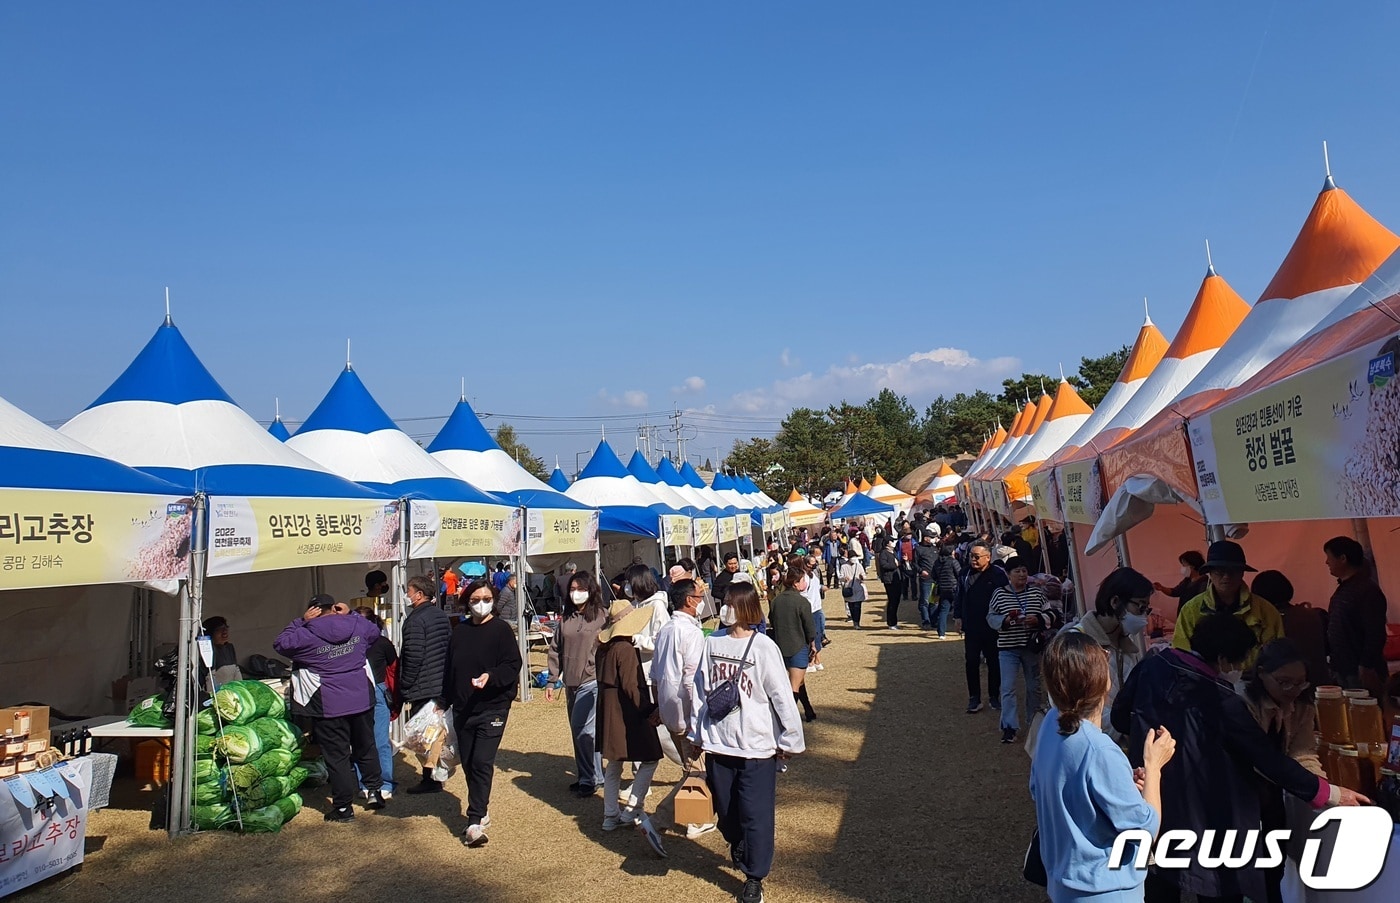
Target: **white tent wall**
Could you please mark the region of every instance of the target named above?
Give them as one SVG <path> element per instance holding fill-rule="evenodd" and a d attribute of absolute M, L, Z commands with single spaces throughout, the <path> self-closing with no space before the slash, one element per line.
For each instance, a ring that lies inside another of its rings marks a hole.
<path fill-rule="evenodd" d="M 312 568 L 300 568 L 210 578 L 206 580 L 202 616 L 206 619 L 216 615 L 226 617 L 230 626 L 230 639 L 237 651 L 239 665 L 245 665 L 250 655 L 259 654 L 272 658 L 281 658 L 273 649 L 273 641 L 291 621 L 303 614 L 314 591 L 314 573 Z M 174 642 L 178 629 L 178 605 L 162 606 L 171 610 L 168 626 L 157 635 L 158 642 Z M 363 569 L 360 575 L 361 596 L 363 585 Z"/>
<path fill-rule="evenodd" d="M 99 585 L 14 591 L 0 594 L 0 706 L 31 701 L 44 703 L 69 714 L 97 715 L 116 711 L 111 697 L 111 682 L 129 672 L 131 612 L 138 590 L 128 585 Z M 174 598 L 156 594 L 156 608 L 170 608 L 178 618 L 178 603 Z"/>
<path fill-rule="evenodd" d="M 622 572 L 631 565 L 634 558 L 640 557 L 643 562 L 661 572 L 663 564 L 658 540 L 645 537 L 634 537 L 626 534 L 605 533 L 600 536 L 601 557 L 604 581 Z M 579 565 L 579 570 L 592 570 L 592 562 L 588 560 L 589 553 L 579 553 L 575 560 Z"/>

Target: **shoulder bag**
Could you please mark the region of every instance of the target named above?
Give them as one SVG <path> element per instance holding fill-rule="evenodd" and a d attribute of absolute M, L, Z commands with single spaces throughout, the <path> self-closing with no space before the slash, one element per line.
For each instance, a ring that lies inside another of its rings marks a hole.
<path fill-rule="evenodd" d="M 715 723 L 720 722 L 740 706 L 740 695 L 737 683 L 737 678 L 747 664 L 747 657 L 758 631 L 754 630 L 740 660 L 738 672 L 732 677 L 707 690 L 705 703 L 710 721 Z"/>

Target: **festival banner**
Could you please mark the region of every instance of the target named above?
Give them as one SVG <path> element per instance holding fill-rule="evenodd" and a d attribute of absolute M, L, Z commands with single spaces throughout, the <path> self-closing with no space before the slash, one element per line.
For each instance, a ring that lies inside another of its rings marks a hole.
<path fill-rule="evenodd" d="M 0 897 L 4 897 L 82 864 L 84 858 L 92 776 L 91 758 L 79 757 L 51 767 L 7 777 L 0 782 Z"/>
<path fill-rule="evenodd" d="M 1064 523 L 1064 516 L 1061 506 L 1058 482 L 1054 468 L 1049 468 L 1032 474 L 1028 479 L 1031 490 L 1037 520 Z"/>
<path fill-rule="evenodd" d="M 595 511 L 584 511 L 569 509 L 532 509 L 527 509 L 527 556 L 597 550 L 599 538 L 599 513 Z"/>
<path fill-rule="evenodd" d="M 737 539 L 744 539 L 752 536 L 752 522 L 751 515 L 746 512 L 735 515 L 734 520 Z"/>
<path fill-rule="evenodd" d="M 492 556 L 513 557 L 519 554 L 521 545 L 521 509 L 501 506 L 459 502 L 434 502 L 414 499 L 411 503 L 412 527 L 410 557 L 414 559 L 439 557 L 449 559 Z"/>
<path fill-rule="evenodd" d="M 737 537 L 737 532 L 735 526 L 735 519 L 729 515 L 718 518 L 718 526 L 719 540 L 722 544 L 736 541 Z"/>
<path fill-rule="evenodd" d="M 1056 468 L 1064 519 L 1072 523 L 1096 524 L 1103 508 L 1103 498 L 1099 462 L 1097 456 L 1089 460 L 1075 461 Z"/>
<path fill-rule="evenodd" d="M 187 579 L 193 507 L 191 499 L 137 494 L 21 489 L 0 489 L 0 589 L 174 580 Z"/>
<path fill-rule="evenodd" d="M 667 547 L 682 546 L 689 546 L 693 544 L 691 521 L 689 517 L 682 515 L 663 515 L 661 519 L 662 535 L 662 544 Z"/>
<path fill-rule="evenodd" d="M 1190 421 L 1188 429 L 1195 465 L 1199 496 L 1208 523 L 1219 524 L 1341 518 L 1400 517 L 1400 384 L 1396 379 L 1396 356 L 1400 341 L 1390 338 L 1331 360 Z"/>
<path fill-rule="evenodd" d="M 718 526 L 715 518 L 700 518 L 693 521 L 694 533 L 694 544 L 698 546 L 705 545 L 714 545 L 718 540 Z"/>
<path fill-rule="evenodd" d="M 216 497 L 209 499 L 209 531 L 208 576 L 214 576 L 326 565 L 394 561 L 399 558 L 399 524 L 398 501 L 303 498 Z"/>

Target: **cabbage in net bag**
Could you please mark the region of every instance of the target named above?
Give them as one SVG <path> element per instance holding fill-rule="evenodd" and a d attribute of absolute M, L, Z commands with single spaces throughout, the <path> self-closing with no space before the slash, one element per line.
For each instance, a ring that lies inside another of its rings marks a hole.
<path fill-rule="evenodd" d="M 264 750 L 278 749 L 299 750 L 304 743 L 304 736 L 299 728 L 280 718 L 264 717 L 251 721 L 249 725 L 259 736 Z"/>
<path fill-rule="evenodd" d="M 240 765 L 257 758 L 263 752 L 261 738 L 250 726 L 233 724 L 226 727 L 213 743 L 215 751 L 232 764 Z"/>
<path fill-rule="evenodd" d="M 235 822 L 236 818 L 231 806 L 225 803 L 218 803 L 205 805 L 194 805 L 192 812 L 194 824 L 200 829 L 209 830 L 221 828 L 231 823 Z"/>
<path fill-rule="evenodd" d="M 230 780 L 236 790 L 241 792 L 249 789 L 268 777 L 288 775 L 297 763 L 300 754 L 290 750 L 274 749 L 266 752 L 249 762 L 230 769 Z"/>
<path fill-rule="evenodd" d="M 257 808 L 273 804 L 278 800 L 292 792 L 296 786 L 290 777 L 274 777 L 266 778 L 248 790 L 238 794 L 240 803 L 245 807 Z"/>
<path fill-rule="evenodd" d="M 261 682 L 255 680 L 231 681 L 219 689 L 213 700 L 214 707 L 225 724 L 246 724 L 263 716 L 280 717 L 286 712 L 283 696 Z"/>
<path fill-rule="evenodd" d="M 303 801 L 301 797 L 298 793 L 293 792 L 276 801 L 273 805 L 283 814 L 283 824 L 293 819 L 296 814 L 300 812 L 303 806 Z"/>
<path fill-rule="evenodd" d="M 271 833 L 279 831 L 285 820 L 284 812 L 277 805 L 269 805 L 264 807 L 248 810 L 242 810 L 241 816 L 244 833 Z"/>

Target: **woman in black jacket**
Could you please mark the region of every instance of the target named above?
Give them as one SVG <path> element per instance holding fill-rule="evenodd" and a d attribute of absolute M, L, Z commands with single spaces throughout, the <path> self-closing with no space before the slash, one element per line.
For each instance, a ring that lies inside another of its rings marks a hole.
<path fill-rule="evenodd" d="M 879 544 L 877 535 L 876 555 L 877 573 L 887 595 L 886 620 L 888 629 L 898 629 L 898 613 L 903 594 L 904 578 L 899 559 L 894 550 L 894 543 L 889 541 Z"/>
<path fill-rule="evenodd" d="M 455 627 L 448 649 L 443 680 L 457 735 L 457 747 L 468 790 L 467 826 L 463 833 L 464 844 L 474 847 L 487 843 L 486 829 L 490 824 L 489 803 L 494 773 L 494 762 L 517 690 L 522 659 L 514 631 L 499 615 L 498 592 L 487 579 L 477 579 L 465 591 L 470 619 Z"/>
<path fill-rule="evenodd" d="M 1222 832 L 1258 829 L 1261 817 L 1256 775 L 1318 808 L 1330 804 L 1358 805 L 1366 799 L 1313 774 L 1283 752 L 1263 732 L 1225 674 L 1237 670 L 1256 643 L 1252 629 L 1229 613 L 1203 617 L 1192 634 L 1192 652 L 1172 649 L 1147 658 L 1131 672 L 1113 704 L 1111 719 L 1115 730 L 1130 735 L 1129 756 L 1133 766 L 1142 766 L 1142 748 L 1149 729 L 1161 725 L 1177 739 L 1176 757 L 1163 769 L 1161 833 L 1178 829 Z M 1193 892 L 1202 901 L 1266 900 L 1265 872 L 1254 869 L 1205 868 L 1194 855 L 1185 869 L 1153 869 L 1145 885 L 1147 903 L 1179 900 L 1181 892 Z"/>
<path fill-rule="evenodd" d="M 932 615 L 940 639 L 946 639 L 948 617 L 954 601 L 958 593 L 961 567 L 953 553 L 952 548 L 955 538 L 951 536 L 944 542 L 940 543 L 932 571 L 938 603 Z"/>

